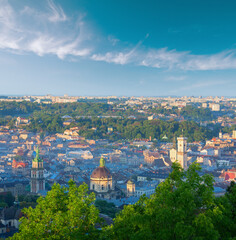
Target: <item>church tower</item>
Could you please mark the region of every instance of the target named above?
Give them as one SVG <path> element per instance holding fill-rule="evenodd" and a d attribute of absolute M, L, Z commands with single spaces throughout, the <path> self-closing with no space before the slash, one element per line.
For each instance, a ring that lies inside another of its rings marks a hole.
<path fill-rule="evenodd" d="M 182 168 L 187 169 L 187 138 L 182 136 L 177 138 L 178 144 L 177 160 L 180 164 Z"/>
<path fill-rule="evenodd" d="M 44 191 L 45 189 L 45 181 L 44 174 L 43 161 L 39 156 L 39 150 L 37 147 L 36 151 L 36 155 L 34 159 L 32 160 L 31 177 L 31 192 L 33 193 L 37 193 L 40 191 Z"/>
<path fill-rule="evenodd" d="M 135 184 L 132 180 L 128 180 L 127 185 L 126 183 L 127 191 L 127 196 L 129 197 L 135 195 Z"/>
<path fill-rule="evenodd" d="M 169 152 L 171 162 L 175 162 L 177 159 L 177 154 L 176 139 L 174 135 L 173 140 L 173 144 L 172 148 Z"/>

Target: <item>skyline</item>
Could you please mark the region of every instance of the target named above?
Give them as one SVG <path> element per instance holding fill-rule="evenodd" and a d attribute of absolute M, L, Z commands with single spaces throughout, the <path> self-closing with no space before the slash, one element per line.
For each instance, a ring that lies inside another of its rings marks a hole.
<path fill-rule="evenodd" d="M 34 2 L 26 0 L 20 2 L 15 0 L 1 0 L 0 5 L 0 47 L 1 95 L 43 95 L 47 94 L 58 95 L 105 96 L 109 95 L 126 96 L 229 96 L 235 96 L 234 87 L 236 87 L 235 75 L 236 71 L 235 41 L 236 31 L 234 24 L 236 5 L 234 1 L 217 2 L 207 1 L 182 1 L 178 4 L 174 1 L 168 1 L 164 3 L 160 1 L 144 1 L 137 3 L 133 1 L 109 1 L 105 0 L 101 2 L 91 1 L 46 1 Z"/>

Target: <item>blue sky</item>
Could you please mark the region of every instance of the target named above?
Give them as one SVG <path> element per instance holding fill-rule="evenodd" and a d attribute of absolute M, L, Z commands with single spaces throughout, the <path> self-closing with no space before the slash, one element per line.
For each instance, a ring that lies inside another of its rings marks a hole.
<path fill-rule="evenodd" d="M 0 95 L 39 95 L 46 94 L 61 95 L 65 94 L 74 95 L 90 95 L 145 96 L 197 96 L 202 95 L 235 96 L 236 78 L 236 30 L 235 26 L 236 4 L 235 0 L 190 0 L 145 0 L 112 0 L 53 0 L 38 1 L 22 0 L 0 0 Z"/>

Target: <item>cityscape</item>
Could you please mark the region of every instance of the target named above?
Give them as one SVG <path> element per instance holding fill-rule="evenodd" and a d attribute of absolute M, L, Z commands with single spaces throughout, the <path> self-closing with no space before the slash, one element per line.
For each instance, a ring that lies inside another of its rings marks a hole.
<path fill-rule="evenodd" d="M 37 2 L 30 1 L 4 0 L 0 2 L 0 75 L 1 79 L 0 100 L 0 239 L 82 239 L 127 240 L 138 239 L 189 240 L 195 239 L 234 240 L 236 236 L 236 112 L 235 78 L 236 74 L 235 39 L 236 33 L 232 21 L 235 17 L 236 4 L 232 1 L 221 2 L 201 1 L 189 3 L 189 1 L 142 1 L 135 3 L 131 1 L 78 1 L 48 0 Z"/>

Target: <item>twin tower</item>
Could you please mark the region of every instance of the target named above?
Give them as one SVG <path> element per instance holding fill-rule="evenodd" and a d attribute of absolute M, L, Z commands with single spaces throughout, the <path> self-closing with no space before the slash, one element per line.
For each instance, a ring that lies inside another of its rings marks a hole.
<path fill-rule="evenodd" d="M 173 147 L 170 151 L 170 158 L 172 162 L 176 162 L 175 161 L 179 162 L 182 168 L 186 170 L 187 168 L 187 138 L 182 136 L 177 138 L 177 150 L 176 148 L 176 144 L 174 139 Z"/>

